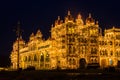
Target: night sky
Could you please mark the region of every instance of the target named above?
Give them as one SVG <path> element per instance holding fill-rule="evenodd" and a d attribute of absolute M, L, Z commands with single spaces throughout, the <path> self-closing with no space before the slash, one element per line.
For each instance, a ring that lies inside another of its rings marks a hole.
<path fill-rule="evenodd" d="M 98 21 L 99 21 L 99 25 L 103 28 L 101 29 L 110 28 L 113 26 L 120 27 L 120 8 L 118 0 L 42 0 L 2 0 L 4 1 L 0 1 L 0 41 L 0 55 L 4 55 L 9 56 L 12 49 L 13 42 L 16 40 L 16 34 L 14 31 L 15 28 L 16 30 L 17 22 L 20 21 L 21 23 L 21 28 L 23 31 L 22 35 L 24 40 L 27 41 L 29 40 L 29 37 L 32 32 L 36 33 L 36 32 L 39 28 L 43 34 L 45 39 L 47 39 L 50 34 L 49 32 L 51 28 L 51 26 L 57 18 L 57 16 L 61 16 L 61 17 L 64 21 L 64 17 L 67 15 L 67 11 L 70 10 L 74 18 L 76 17 L 79 12 L 82 16 L 83 20 L 85 20 L 89 13 L 91 13 L 94 19 Z"/>

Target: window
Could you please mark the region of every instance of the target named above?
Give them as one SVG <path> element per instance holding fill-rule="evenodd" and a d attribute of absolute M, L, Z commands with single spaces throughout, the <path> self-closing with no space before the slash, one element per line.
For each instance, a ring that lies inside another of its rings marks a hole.
<path fill-rule="evenodd" d="M 97 49 L 95 48 L 91 48 L 91 54 L 97 54 Z"/>
<path fill-rule="evenodd" d="M 28 59 L 28 61 L 31 61 L 31 56 L 29 56 Z"/>
<path fill-rule="evenodd" d="M 34 61 L 37 61 L 37 57 L 38 56 L 34 55 Z"/>
<path fill-rule="evenodd" d="M 47 52 L 46 57 L 46 62 L 49 62 L 50 58 L 49 59 L 49 54 Z"/>
<path fill-rule="evenodd" d="M 113 51 L 110 51 L 110 55 L 112 56 L 113 55 Z"/>
<path fill-rule="evenodd" d="M 40 56 L 40 61 L 43 62 L 44 62 L 44 54 L 42 52 Z"/>
<path fill-rule="evenodd" d="M 69 63 L 71 66 L 72 62 L 72 61 L 73 60 L 69 59 Z"/>
<path fill-rule="evenodd" d="M 76 63 L 75 59 L 73 59 L 73 65 L 77 64 Z"/>
<path fill-rule="evenodd" d="M 112 41 L 108 42 L 111 44 L 109 45 L 112 45 Z"/>
<path fill-rule="evenodd" d="M 25 56 L 24 59 L 25 63 L 27 60 L 27 56 Z"/>
<path fill-rule="evenodd" d="M 72 52 L 72 47 L 73 46 L 69 45 L 69 51 L 68 49 L 70 55 Z"/>
<path fill-rule="evenodd" d="M 106 49 L 104 54 L 107 56 L 108 54 Z"/>

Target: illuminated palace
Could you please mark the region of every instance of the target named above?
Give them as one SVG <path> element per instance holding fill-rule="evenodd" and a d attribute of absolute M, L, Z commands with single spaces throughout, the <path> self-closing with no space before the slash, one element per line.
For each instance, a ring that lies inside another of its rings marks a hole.
<path fill-rule="evenodd" d="M 85 23 L 82 19 L 80 13 L 75 20 L 70 13 L 70 11 L 68 11 L 68 13 L 63 22 L 58 15 L 58 19 L 55 22 L 55 24 L 51 26 L 51 37 L 50 37 L 46 40 L 44 39 L 40 30 L 37 31 L 36 34 L 32 33 L 29 38 L 29 40 L 26 44 L 25 42 L 20 35 L 20 38 L 16 40 L 13 44 L 13 49 L 11 52 L 10 59 L 11 57 L 11 66 L 13 69 L 17 69 L 17 64 L 19 64 L 19 67 L 23 69 L 24 69 L 30 66 L 34 66 L 37 69 L 58 69 L 56 68 L 65 69 L 72 69 L 85 68 L 88 66 L 94 66 L 98 65 L 102 68 L 110 66 L 117 66 L 120 60 L 120 29 L 114 27 L 110 29 L 105 29 L 104 32 L 104 37 L 102 34 L 102 30 L 99 26 L 98 21 L 95 21 L 91 16 L 91 14 L 86 18 Z M 18 40 L 19 42 L 19 49 L 18 46 Z M 19 59 L 18 57 L 18 51 L 19 52 Z"/>

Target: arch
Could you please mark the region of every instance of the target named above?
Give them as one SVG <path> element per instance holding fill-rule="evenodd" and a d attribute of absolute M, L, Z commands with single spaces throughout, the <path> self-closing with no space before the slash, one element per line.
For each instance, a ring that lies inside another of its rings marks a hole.
<path fill-rule="evenodd" d="M 77 60 L 73 59 L 73 65 L 76 65 L 76 61 Z"/>
<path fill-rule="evenodd" d="M 45 58 L 46 62 L 49 62 L 50 58 L 48 52 L 46 51 L 47 52 L 46 55 L 46 60 Z"/>
<path fill-rule="evenodd" d="M 34 57 L 34 61 L 37 61 L 37 57 L 35 53 Z"/>
<path fill-rule="evenodd" d="M 42 52 L 40 56 L 40 61 L 43 62 L 44 62 L 44 54 Z"/>
<path fill-rule="evenodd" d="M 27 56 L 24 56 L 24 60 L 26 63 L 27 59 Z"/>
<path fill-rule="evenodd" d="M 31 61 L 31 56 L 28 56 L 28 61 Z"/>
<path fill-rule="evenodd" d="M 112 66 L 113 64 L 113 60 L 111 59 L 109 59 L 109 65 Z"/>
<path fill-rule="evenodd" d="M 101 65 L 103 68 L 106 67 L 106 59 L 102 59 L 101 61 Z"/>
<path fill-rule="evenodd" d="M 72 60 L 70 58 L 69 60 L 69 65 L 71 65 L 72 64 Z"/>
<path fill-rule="evenodd" d="M 81 58 L 79 61 L 79 67 L 83 69 L 86 68 L 86 62 L 85 58 Z"/>

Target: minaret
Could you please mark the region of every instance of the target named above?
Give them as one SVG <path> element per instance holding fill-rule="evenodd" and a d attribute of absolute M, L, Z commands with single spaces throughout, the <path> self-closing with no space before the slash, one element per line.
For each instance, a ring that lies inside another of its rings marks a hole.
<path fill-rule="evenodd" d="M 55 26 L 60 25 L 62 22 L 62 20 L 60 20 L 60 16 L 58 16 L 58 18 L 55 22 Z"/>
<path fill-rule="evenodd" d="M 77 25 L 83 25 L 84 24 L 82 18 L 81 19 L 81 14 L 79 13 L 76 20 Z"/>
<path fill-rule="evenodd" d="M 72 21 L 73 21 L 73 18 L 69 10 L 68 13 L 66 17 L 65 18 L 65 22 Z"/>
<path fill-rule="evenodd" d="M 89 24 L 87 25 L 91 24 L 95 24 L 95 22 L 93 18 L 91 17 L 91 13 L 89 13 L 89 15 L 87 19 L 86 20 L 86 24 Z"/>
<path fill-rule="evenodd" d="M 42 41 L 42 36 L 43 36 L 40 30 L 38 28 L 38 30 L 35 37 L 38 39 L 41 39 Z"/>

